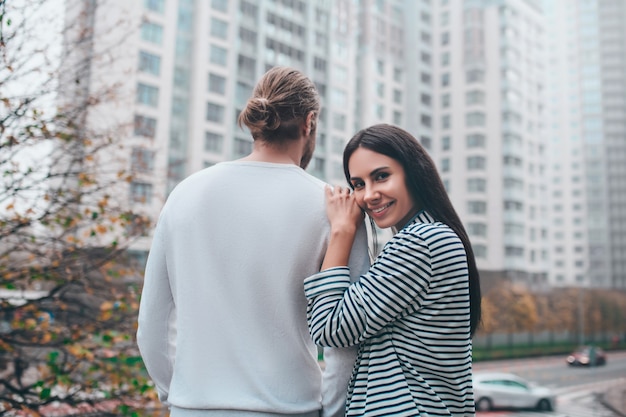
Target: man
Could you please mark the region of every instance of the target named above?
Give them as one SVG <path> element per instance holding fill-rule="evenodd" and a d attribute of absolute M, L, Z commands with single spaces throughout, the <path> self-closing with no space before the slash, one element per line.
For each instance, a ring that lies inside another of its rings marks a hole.
<path fill-rule="evenodd" d="M 159 218 L 148 260 L 139 314 L 138 344 L 147 369 L 156 386 L 161 401 L 170 406 L 171 416 L 256 416 L 318 416 L 322 404 L 325 416 L 343 416 L 348 381 L 356 355 L 353 350 L 333 350 L 325 352 L 324 394 L 316 347 L 308 334 L 303 279 L 320 270 L 330 231 L 324 203 L 324 183 L 304 171 L 313 155 L 320 104 L 314 84 L 298 70 L 275 66 L 260 79 L 246 107 L 239 116 L 239 125 L 245 124 L 253 136 L 254 146 L 251 154 L 239 160 L 220 163 L 192 175 L 180 183 L 169 197 Z M 355 276 L 368 269 L 366 234 L 364 226 L 356 240 L 351 257 L 351 266 Z"/>

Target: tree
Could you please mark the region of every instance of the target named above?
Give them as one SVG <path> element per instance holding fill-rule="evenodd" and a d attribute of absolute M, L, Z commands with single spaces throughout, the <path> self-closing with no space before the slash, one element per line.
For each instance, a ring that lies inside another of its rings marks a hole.
<path fill-rule="evenodd" d="M 489 326 L 500 331 L 510 333 L 532 330 L 537 322 L 537 310 L 533 296 L 522 286 L 505 282 L 502 282 L 486 293 L 484 297 L 494 313 L 494 322 Z"/>
<path fill-rule="evenodd" d="M 150 223 L 145 213 L 129 209 L 123 191 L 133 177 L 124 158 L 122 139 L 129 136 L 129 123 L 98 125 L 88 123 L 98 106 L 113 103 L 117 97 L 117 85 L 101 85 L 96 89 L 87 87 L 80 71 L 86 70 L 94 56 L 83 49 L 93 35 L 87 27 L 59 26 L 59 34 L 73 33 L 64 37 L 64 48 L 56 47 L 51 15 L 59 4 L 50 0 L 0 0 L 0 173 L 0 362 L 0 415 L 45 415 L 53 404 L 87 410 L 103 409 L 129 413 L 134 409 L 146 409 L 155 396 L 138 355 L 134 339 L 141 271 L 126 254 L 128 247 L 145 235 Z M 61 65 L 69 62 L 76 71 L 71 74 Z M 80 18 L 71 24 L 80 25 Z"/>

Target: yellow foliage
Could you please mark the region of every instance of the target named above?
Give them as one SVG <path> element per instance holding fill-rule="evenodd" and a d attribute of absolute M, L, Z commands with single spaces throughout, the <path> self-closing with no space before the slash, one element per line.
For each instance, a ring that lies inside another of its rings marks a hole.
<path fill-rule="evenodd" d="M 109 301 L 104 301 L 100 306 L 100 310 L 103 311 L 108 311 L 113 309 L 113 303 L 112 303 Z"/>

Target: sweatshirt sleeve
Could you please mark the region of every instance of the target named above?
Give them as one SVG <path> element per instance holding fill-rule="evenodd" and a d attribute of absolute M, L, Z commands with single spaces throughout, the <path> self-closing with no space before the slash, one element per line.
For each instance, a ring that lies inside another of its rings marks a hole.
<path fill-rule="evenodd" d="M 352 346 L 348 347 L 324 347 L 324 362 L 325 366 L 323 374 L 322 389 L 322 417 L 344 417 L 348 384 L 356 361 L 358 346 Z M 367 241 L 367 231 L 364 222 L 358 231 L 351 252 L 349 261 L 350 279 L 353 282 L 358 280 L 359 276 L 366 273 L 370 265 Z"/>
<path fill-rule="evenodd" d="M 174 305 L 167 268 L 164 241 L 164 228 L 160 220 L 152 241 L 152 245 L 149 253 L 144 278 L 144 283 L 141 297 L 138 320 L 137 343 L 146 368 L 155 385 L 161 402 L 168 405 L 168 394 L 173 371 L 174 353 L 175 348 Z"/>
<path fill-rule="evenodd" d="M 349 267 L 340 267 L 330 268 L 305 279 L 305 294 L 308 300 L 308 315 L 309 329 L 315 343 L 325 346 L 352 346 L 376 335 L 381 329 L 394 320 L 411 305 L 421 305 L 429 287 L 432 273 L 430 248 L 418 234 L 404 234 L 400 236 L 396 235 L 389 243 L 367 273 L 361 276 L 358 282 L 350 284 Z"/>

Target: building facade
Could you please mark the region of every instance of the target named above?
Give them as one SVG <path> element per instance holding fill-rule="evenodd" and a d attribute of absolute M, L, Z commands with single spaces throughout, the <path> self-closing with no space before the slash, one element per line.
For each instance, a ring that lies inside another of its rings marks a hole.
<path fill-rule="evenodd" d="M 618 1 L 578 1 L 544 0 L 543 4 L 548 30 L 547 127 L 551 198 L 551 222 L 554 228 L 551 238 L 552 263 L 550 280 L 553 285 L 616 288 L 626 288 L 625 276 L 626 272 L 625 224 L 626 174 L 625 166 L 626 128 L 626 33 L 622 27 L 626 17 L 626 4 Z"/>
<path fill-rule="evenodd" d="M 551 285 L 597 285 L 623 287 L 626 274 L 625 120 L 624 5 L 612 0 L 321 0 L 145 0 L 132 2 L 117 0 L 67 1 L 70 19 L 81 15 L 94 32 L 86 56 L 93 56 L 86 88 L 115 82 L 123 93 L 90 123 L 111 123 L 113 119 L 126 126 L 127 167 L 133 174 L 132 180 L 120 194 L 155 218 L 169 193 L 186 176 L 219 162 L 246 156 L 252 149 L 252 137 L 235 123 L 258 78 L 272 65 L 290 65 L 308 74 L 318 87 L 322 103 L 316 151 L 308 171 L 327 182 L 344 184 L 342 153 L 346 141 L 359 129 L 375 123 L 391 123 L 407 129 L 428 149 L 437 164 L 451 199 L 468 230 L 483 277 L 521 282 L 539 288 Z M 150 241 L 148 236 L 134 248 L 138 257 L 144 257 Z"/>

